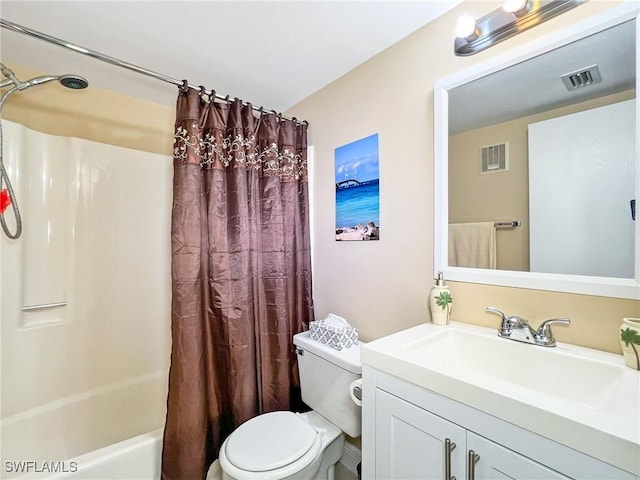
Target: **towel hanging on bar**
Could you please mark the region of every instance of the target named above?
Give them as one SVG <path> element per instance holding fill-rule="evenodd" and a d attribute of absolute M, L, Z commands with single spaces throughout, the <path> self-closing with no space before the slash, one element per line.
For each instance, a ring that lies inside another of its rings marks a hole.
<path fill-rule="evenodd" d="M 448 256 L 449 266 L 454 266 L 472 268 L 483 268 L 494 269 L 497 267 L 496 246 L 496 230 L 493 222 L 481 222 L 474 223 L 449 224 L 448 237 Z"/>

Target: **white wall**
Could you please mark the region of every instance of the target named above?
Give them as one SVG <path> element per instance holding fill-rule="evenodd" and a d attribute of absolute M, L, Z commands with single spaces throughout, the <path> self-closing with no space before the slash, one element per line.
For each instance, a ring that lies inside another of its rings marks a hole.
<path fill-rule="evenodd" d="M 43 134 L 3 120 L 4 158 L 22 210 L 24 230 L 21 238 L 13 241 L 3 236 L 0 242 L 1 388 L 1 423 L 2 461 L 9 460 L 62 460 L 162 426 L 164 421 L 170 345 L 170 261 L 171 157 L 81 139 Z M 21 310 L 27 301 L 31 305 L 59 300 L 68 305 L 29 313 Z M 5 216 L 13 226 L 10 207 Z"/>

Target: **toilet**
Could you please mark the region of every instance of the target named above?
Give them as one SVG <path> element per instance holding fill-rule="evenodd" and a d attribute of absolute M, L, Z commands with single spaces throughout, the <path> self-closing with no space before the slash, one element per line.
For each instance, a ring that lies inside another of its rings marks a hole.
<path fill-rule="evenodd" d="M 305 413 L 279 411 L 263 414 L 249 420 L 236 429 L 222 444 L 219 454 L 219 463 L 223 479 L 234 480 L 258 479 L 263 480 L 333 480 L 335 465 L 343 454 L 345 433 L 354 438 L 361 435 L 361 407 L 355 404 L 350 395 L 351 383 L 361 378 L 360 344 L 339 351 L 311 339 L 307 331 L 294 336 L 299 370 L 302 399 L 313 410 Z"/>

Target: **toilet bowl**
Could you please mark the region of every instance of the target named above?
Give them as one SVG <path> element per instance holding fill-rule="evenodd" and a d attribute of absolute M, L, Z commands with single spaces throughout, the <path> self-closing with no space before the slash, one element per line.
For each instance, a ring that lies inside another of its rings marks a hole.
<path fill-rule="evenodd" d="M 344 444 L 344 433 L 315 412 L 298 414 L 286 411 L 279 411 L 260 415 L 243 424 L 226 439 L 221 448 L 219 458 L 223 480 L 249 480 L 253 479 L 268 480 L 304 480 L 333 478 L 332 472 L 335 465 L 342 455 Z"/>
<path fill-rule="evenodd" d="M 223 480 L 333 480 L 335 465 L 343 454 L 345 433 L 353 437 L 359 436 L 361 432 L 361 407 L 355 404 L 350 395 L 351 383 L 361 378 L 360 345 L 339 351 L 310 339 L 308 331 L 294 336 L 300 376 L 300 385 L 303 401 L 314 410 L 304 413 L 282 411 L 266 413 L 250 419 L 235 430 L 222 444 L 219 454 L 219 462 Z"/>

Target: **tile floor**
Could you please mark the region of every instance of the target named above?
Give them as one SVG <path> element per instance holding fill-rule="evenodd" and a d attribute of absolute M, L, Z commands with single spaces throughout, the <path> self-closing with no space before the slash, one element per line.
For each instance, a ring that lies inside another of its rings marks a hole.
<path fill-rule="evenodd" d="M 357 480 L 357 476 L 355 475 L 345 467 L 342 463 L 338 463 L 336 466 L 335 471 L 335 480 Z"/>

